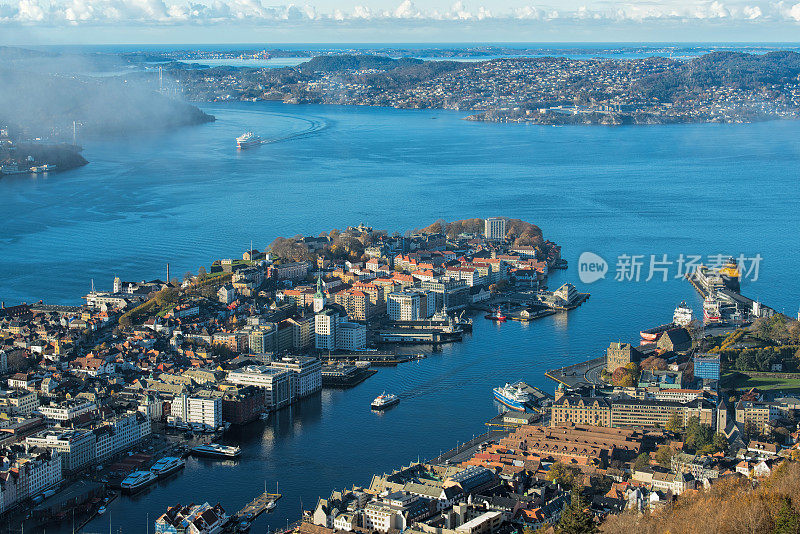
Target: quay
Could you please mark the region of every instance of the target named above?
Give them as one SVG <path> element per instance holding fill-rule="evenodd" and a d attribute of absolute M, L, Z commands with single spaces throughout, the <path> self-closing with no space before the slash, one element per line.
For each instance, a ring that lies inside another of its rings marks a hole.
<path fill-rule="evenodd" d="M 507 436 L 511 430 L 503 429 L 492 429 L 463 443 L 458 443 L 455 448 L 445 452 L 430 461 L 431 464 L 458 464 L 470 459 L 480 448 L 484 444 L 495 441 Z"/>
<path fill-rule="evenodd" d="M 377 332 L 378 342 L 385 344 L 419 344 L 436 345 L 460 341 L 463 336 L 463 331 L 457 330 L 450 332 L 439 329 L 384 329 Z"/>
<path fill-rule="evenodd" d="M 600 379 L 600 373 L 605 365 L 606 360 L 605 355 L 601 357 L 555 369 L 549 370 L 545 373 L 545 376 L 567 387 L 572 388 L 578 387 L 582 385 L 602 385 Z"/>
<path fill-rule="evenodd" d="M 267 510 L 271 503 L 276 503 L 283 495 L 279 493 L 272 493 L 264 492 L 258 496 L 240 510 L 231 516 L 228 524 L 234 526 L 241 521 L 252 521 Z"/>
<path fill-rule="evenodd" d="M 425 358 L 425 355 L 421 353 L 411 354 L 398 354 L 390 352 L 348 352 L 350 353 L 320 355 L 320 359 L 326 364 L 347 363 L 368 362 L 372 365 L 379 366 L 393 366 L 402 363 Z"/>

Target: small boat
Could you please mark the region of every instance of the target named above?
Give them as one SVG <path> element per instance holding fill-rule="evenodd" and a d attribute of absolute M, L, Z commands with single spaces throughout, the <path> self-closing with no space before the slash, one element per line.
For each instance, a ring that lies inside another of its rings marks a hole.
<path fill-rule="evenodd" d="M 97 514 L 100 515 L 104 514 L 106 511 L 106 507 L 104 506 L 100 506 L 97 511 Z"/>
<path fill-rule="evenodd" d="M 396 395 L 383 392 L 381 395 L 374 399 L 371 405 L 372 409 L 377 410 L 381 410 L 386 409 L 399 403 L 400 399 Z"/>
<path fill-rule="evenodd" d="M 270 511 L 274 510 L 276 507 L 276 502 L 274 501 L 269 501 L 267 504 L 265 509 L 269 512 Z"/>
<path fill-rule="evenodd" d="M 264 412 L 260 415 L 260 419 L 265 421 L 269 420 L 270 417 L 270 413 L 268 412 Z"/>
<path fill-rule="evenodd" d="M 246 521 L 241 521 L 237 526 L 237 531 L 240 532 L 247 532 L 249 531 L 251 526 L 250 522 Z"/>
<path fill-rule="evenodd" d="M 245 149 L 254 147 L 262 144 L 262 141 L 260 137 L 252 132 L 247 132 L 236 139 L 238 149 Z"/>
<path fill-rule="evenodd" d="M 156 474 L 150 471 L 135 471 L 126 477 L 121 483 L 121 489 L 130 492 L 134 492 L 142 489 L 156 481 L 158 477 Z"/>
<path fill-rule="evenodd" d="M 185 466 L 185 461 L 178 457 L 164 457 L 159 460 L 149 469 L 159 477 L 164 477 L 179 470 Z"/>
<path fill-rule="evenodd" d="M 504 405 L 516 411 L 525 412 L 529 403 L 531 402 L 531 395 L 523 389 L 519 383 L 511 384 L 506 383 L 504 386 L 493 388 L 494 398 Z"/>
<path fill-rule="evenodd" d="M 508 319 L 502 312 L 501 307 L 498 307 L 494 313 L 489 314 L 485 315 L 485 318 L 497 322 L 504 322 Z"/>
<path fill-rule="evenodd" d="M 201 456 L 223 458 L 236 458 L 241 454 L 241 449 L 237 446 L 227 446 L 214 443 L 207 443 L 192 448 L 190 451 L 194 456 Z"/>

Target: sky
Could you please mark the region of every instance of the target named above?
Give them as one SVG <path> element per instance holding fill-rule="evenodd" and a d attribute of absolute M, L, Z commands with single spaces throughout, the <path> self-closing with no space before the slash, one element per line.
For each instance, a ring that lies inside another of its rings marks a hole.
<path fill-rule="evenodd" d="M 800 0 L 683 0 L 643 1 L 592 0 L 476 0 L 447 1 L 437 0 L 310 0 L 306 2 L 278 4 L 265 0 L 0 0 L 0 44 L 163 44 L 186 43 L 371 43 L 516 42 L 542 43 L 565 42 L 800 42 Z"/>

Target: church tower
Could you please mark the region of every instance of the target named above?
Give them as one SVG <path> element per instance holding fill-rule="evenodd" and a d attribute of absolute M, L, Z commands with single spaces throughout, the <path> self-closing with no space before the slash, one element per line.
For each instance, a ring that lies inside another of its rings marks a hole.
<path fill-rule="evenodd" d="M 122 291 L 122 283 L 120 278 L 116 276 L 114 280 L 113 293 L 121 293 Z"/>
<path fill-rule="evenodd" d="M 319 313 L 326 306 L 327 300 L 324 292 L 323 287 L 322 281 L 320 276 L 318 276 L 317 283 L 317 289 L 313 299 L 313 309 L 314 313 Z"/>

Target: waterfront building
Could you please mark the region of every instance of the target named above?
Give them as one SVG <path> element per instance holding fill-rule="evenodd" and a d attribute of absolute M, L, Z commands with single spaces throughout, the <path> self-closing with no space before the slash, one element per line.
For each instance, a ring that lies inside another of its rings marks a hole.
<path fill-rule="evenodd" d="M 504 240 L 506 236 L 506 219 L 499 217 L 492 217 L 485 220 L 484 234 L 487 240 Z"/>
<path fill-rule="evenodd" d="M 696 354 L 693 359 L 694 365 L 694 377 L 696 378 L 712 380 L 720 380 L 720 356 L 717 354 Z"/>
<path fill-rule="evenodd" d="M 572 424 L 589 425 L 607 427 L 611 427 L 611 405 L 607 398 L 599 397 L 585 397 L 565 395 L 555 401 L 551 408 L 551 419 L 550 426 L 554 427 Z"/>
<path fill-rule="evenodd" d="M 202 390 L 191 396 L 183 395 L 175 397 L 171 404 L 168 424 L 179 427 L 200 425 L 208 429 L 217 430 L 222 424 L 222 393 L 209 390 Z"/>
<path fill-rule="evenodd" d="M 55 428 L 51 428 L 25 438 L 27 444 L 59 452 L 62 459 L 62 473 L 75 473 L 90 465 L 95 459 L 95 433 L 90 430 L 78 430 Z"/>
<path fill-rule="evenodd" d="M 266 365 L 256 366 L 252 365 L 228 372 L 228 380 L 234 384 L 255 386 L 263 389 L 265 397 L 266 406 L 270 409 L 278 409 L 287 405 L 294 401 L 292 387 L 292 378 L 293 372 L 287 369 L 282 369 Z"/>
<path fill-rule="evenodd" d="M 471 299 L 469 286 L 462 280 L 442 280 L 438 281 L 423 281 L 420 285 L 422 289 L 430 292 L 434 298 L 433 305 L 435 310 L 440 310 L 445 309 L 451 312 L 465 309 L 470 303 Z"/>
<path fill-rule="evenodd" d="M 53 450 L 25 447 L 25 451 L 17 451 L 13 453 L 14 460 L 11 469 L 17 469 L 19 476 L 16 494 L 17 500 L 22 500 L 33 497 L 48 489 L 58 486 L 63 480 L 61 455 L 57 450 Z"/>
<path fill-rule="evenodd" d="M 366 325 L 360 323 L 350 322 L 340 322 L 337 328 L 336 339 L 336 345 L 337 349 L 345 351 L 362 351 L 366 350 Z"/>
<path fill-rule="evenodd" d="M 271 362 L 270 367 L 291 371 L 292 375 L 292 391 L 294 399 L 300 399 L 317 392 L 322 388 L 322 382 L 321 373 L 322 365 L 319 359 L 315 358 L 300 356 L 294 356 L 292 357 L 287 357 Z"/>
<path fill-rule="evenodd" d="M 642 357 L 641 352 L 629 343 L 612 342 L 607 349 L 607 363 L 606 367 L 607 371 L 613 373 L 617 368 L 625 366 L 630 363 L 637 363 L 641 361 Z"/>
<path fill-rule="evenodd" d="M 266 406 L 265 395 L 260 389 L 254 386 L 243 386 L 235 388 L 226 388 L 222 397 L 222 420 L 224 423 L 239 424 L 245 424 L 258 419 L 264 411 Z"/>
<path fill-rule="evenodd" d="M 428 315 L 422 315 L 421 308 L 422 293 L 411 290 L 403 290 L 405 291 L 390 293 L 387 297 L 387 312 L 390 318 L 394 321 L 415 321 L 426 318 Z M 425 298 L 426 304 L 428 299 Z"/>
<path fill-rule="evenodd" d="M 688 331 L 684 328 L 677 328 L 666 331 L 661 335 L 656 343 L 658 350 L 666 352 L 674 351 L 679 352 L 686 351 L 692 348 L 692 339 Z"/>
<path fill-rule="evenodd" d="M 208 502 L 197 505 L 192 504 L 185 506 L 179 505 L 171 507 L 155 521 L 155 534 L 215 534 L 221 531 L 229 519 L 221 505 L 211 506 Z"/>
<path fill-rule="evenodd" d="M 322 351 L 331 351 L 340 350 L 353 351 L 366 350 L 366 325 L 358 323 L 347 321 L 347 315 L 340 306 L 330 305 L 315 315 L 315 347 Z"/>
<path fill-rule="evenodd" d="M 93 429 L 95 436 L 95 461 L 102 462 L 110 457 L 133 447 L 151 434 L 151 420 L 143 413 L 136 411 L 123 414 L 105 420 Z"/>

